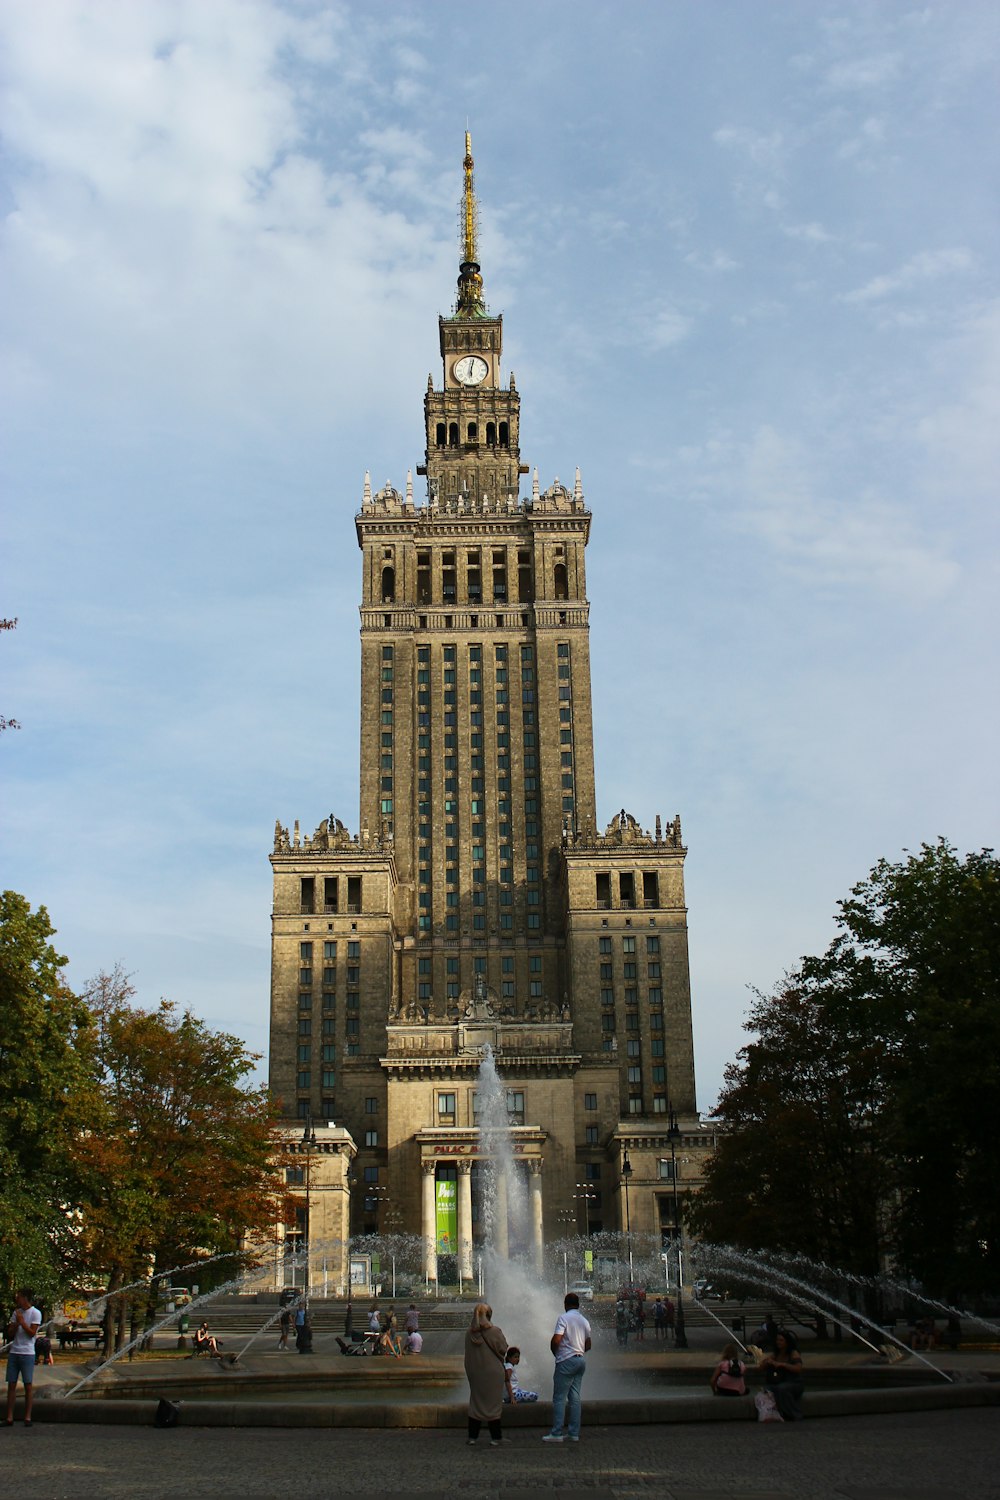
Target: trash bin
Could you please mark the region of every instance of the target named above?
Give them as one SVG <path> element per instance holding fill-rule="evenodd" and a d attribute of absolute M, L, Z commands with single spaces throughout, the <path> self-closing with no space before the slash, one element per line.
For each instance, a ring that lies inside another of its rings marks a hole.
<path fill-rule="evenodd" d="M 179 1333 L 182 1335 L 186 1335 L 189 1331 L 189 1316 L 187 1312 L 183 1312 L 180 1317 L 178 1327 Z"/>

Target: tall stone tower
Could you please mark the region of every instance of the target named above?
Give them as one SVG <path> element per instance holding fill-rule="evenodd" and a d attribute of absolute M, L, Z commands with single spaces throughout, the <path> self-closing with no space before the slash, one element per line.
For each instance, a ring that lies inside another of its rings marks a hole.
<path fill-rule="evenodd" d="M 623 810 L 597 830 L 585 554 L 591 522 L 580 479 L 521 491 L 520 400 L 512 373 L 503 383 L 502 318 L 487 309 L 481 273 L 471 143 L 467 134 L 461 212 L 461 259 L 454 311 L 439 319 L 440 387 L 429 376 L 424 401 L 424 494 L 365 482 L 356 528 L 362 555 L 360 832 L 351 836 L 331 813 L 309 837 L 277 825 L 275 836 L 270 1081 L 289 1118 L 337 1119 L 358 1146 L 352 1229 L 421 1233 L 430 1269 L 446 1253 L 469 1275 L 478 1225 L 477 1073 L 488 1043 L 503 1077 L 530 1211 L 510 1218 L 511 1248 L 540 1255 L 541 1238 L 623 1223 L 620 1168 L 630 1151 L 633 1229 L 668 1230 L 675 1208 L 667 1132 L 669 1110 L 697 1132 L 680 820 L 647 833 Z"/>

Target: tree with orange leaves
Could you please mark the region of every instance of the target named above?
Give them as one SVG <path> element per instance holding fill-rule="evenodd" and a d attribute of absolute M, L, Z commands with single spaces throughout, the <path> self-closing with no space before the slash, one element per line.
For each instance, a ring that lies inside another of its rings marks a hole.
<path fill-rule="evenodd" d="M 245 1261 L 240 1250 L 246 1236 L 267 1242 L 280 1218 L 287 1217 L 288 1201 L 282 1175 L 276 1166 L 276 1110 L 265 1089 L 247 1082 L 256 1060 L 238 1037 L 212 1030 L 196 1017 L 165 1000 L 152 1010 L 136 1005 L 129 977 L 119 968 L 92 981 L 84 995 L 96 1029 L 95 1055 L 102 1102 L 100 1127 L 83 1135 L 78 1146 L 80 1166 L 89 1188 L 82 1223 L 89 1261 L 104 1272 L 109 1292 L 141 1278 L 152 1288 L 155 1277 L 182 1264 L 227 1254 L 223 1280 L 236 1275 Z"/>

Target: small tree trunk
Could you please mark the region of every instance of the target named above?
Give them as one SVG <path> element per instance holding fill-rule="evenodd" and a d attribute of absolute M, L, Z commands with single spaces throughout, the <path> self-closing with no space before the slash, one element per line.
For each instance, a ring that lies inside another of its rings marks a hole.
<path fill-rule="evenodd" d="M 105 1361 L 111 1357 L 114 1334 L 115 1293 L 123 1281 L 123 1275 L 120 1268 L 114 1267 L 109 1277 L 103 1321 L 103 1334 L 102 1357 Z"/>
<path fill-rule="evenodd" d="M 116 1324 L 115 1349 L 116 1353 L 125 1347 L 126 1339 L 127 1300 L 125 1296 L 119 1296 L 118 1301 Z"/>

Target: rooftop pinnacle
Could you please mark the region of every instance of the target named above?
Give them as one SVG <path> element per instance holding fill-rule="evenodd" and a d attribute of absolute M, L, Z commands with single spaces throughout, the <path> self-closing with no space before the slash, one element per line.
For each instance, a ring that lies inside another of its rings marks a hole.
<path fill-rule="evenodd" d="M 460 242 L 461 260 L 455 311 L 456 317 L 469 318 L 486 316 L 486 312 L 477 246 L 479 213 L 474 186 L 474 162 L 471 149 L 471 133 L 465 131 L 464 186 L 460 209 Z"/>

